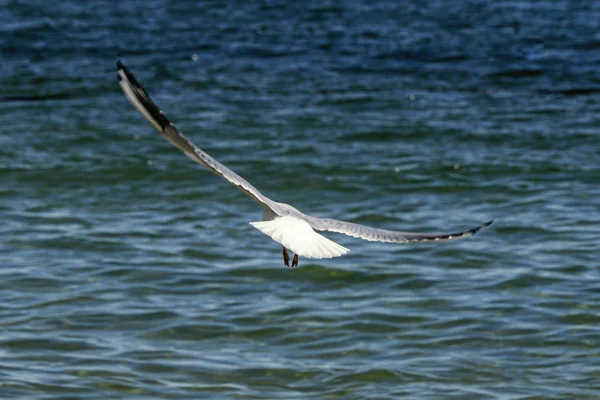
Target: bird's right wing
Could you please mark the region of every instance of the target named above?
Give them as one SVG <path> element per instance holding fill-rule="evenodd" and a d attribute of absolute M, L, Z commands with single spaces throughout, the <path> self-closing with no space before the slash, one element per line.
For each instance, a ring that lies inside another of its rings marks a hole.
<path fill-rule="evenodd" d="M 144 89 L 131 72 L 119 61 L 117 61 L 117 67 L 119 82 L 123 91 L 131 103 L 150 124 L 156 128 L 171 143 L 183 151 L 191 159 L 205 166 L 215 174 L 224 178 L 237 187 L 264 207 L 267 207 L 274 211 L 278 209 L 277 203 L 271 200 L 259 192 L 256 188 L 243 178 L 213 158 L 195 145 L 175 127 L 152 100 Z"/>
<path fill-rule="evenodd" d="M 463 231 L 451 233 L 416 233 L 395 231 L 369 227 L 364 225 L 331 219 L 323 219 L 304 215 L 305 220 L 316 230 L 342 233 L 350 236 L 370 241 L 374 241 L 394 243 L 428 242 L 449 241 L 464 238 L 473 235 L 483 228 L 488 226 L 494 221 L 492 220 L 473 228 Z"/>

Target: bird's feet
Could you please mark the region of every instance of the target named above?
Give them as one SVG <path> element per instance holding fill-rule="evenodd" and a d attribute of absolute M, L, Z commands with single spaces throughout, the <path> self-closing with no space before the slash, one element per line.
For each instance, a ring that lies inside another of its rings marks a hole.
<path fill-rule="evenodd" d="M 298 266 L 298 255 L 296 254 L 294 254 L 294 257 L 292 263 L 292 268 Z"/>
<path fill-rule="evenodd" d="M 283 247 L 283 255 L 284 265 L 287 267 L 289 267 L 289 260 L 290 258 L 288 253 L 285 247 Z"/>

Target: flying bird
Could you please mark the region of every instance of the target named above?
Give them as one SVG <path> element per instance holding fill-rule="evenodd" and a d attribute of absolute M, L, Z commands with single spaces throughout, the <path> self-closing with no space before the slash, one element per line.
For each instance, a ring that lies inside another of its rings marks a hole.
<path fill-rule="evenodd" d="M 139 113 L 173 145 L 181 150 L 194 161 L 203 165 L 215 174 L 225 179 L 237 187 L 260 205 L 263 211 L 262 221 L 249 223 L 281 245 L 284 264 L 289 267 L 290 256 L 287 249 L 291 250 L 294 254 L 291 266 L 295 268 L 298 264 L 298 256 L 317 259 L 338 257 L 348 253 L 348 249 L 319 234 L 314 230 L 335 232 L 366 240 L 393 243 L 434 242 L 454 240 L 464 238 L 475 234 L 481 229 L 490 225 L 493 219 L 474 228 L 454 233 L 411 233 L 374 228 L 358 224 L 332 219 L 315 217 L 305 214 L 288 204 L 274 201 L 264 195 L 246 180 L 213 158 L 194 144 L 175 127 L 154 102 L 134 76 L 123 63 L 117 60 L 117 68 L 119 83 L 126 96 Z"/>

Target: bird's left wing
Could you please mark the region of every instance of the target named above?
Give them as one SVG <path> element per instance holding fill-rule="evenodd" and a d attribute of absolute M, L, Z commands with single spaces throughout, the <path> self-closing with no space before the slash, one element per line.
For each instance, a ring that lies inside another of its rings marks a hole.
<path fill-rule="evenodd" d="M 117 69 L 120 86 L 131 103 L 150 124 L 156 128 L 171 143 L 183 151 L 191 159 L 205 166 L 215 174 L 224 178 L 237 187 L 264 207 L 268 207 L 276 213 L 279 208 L 276 202 L 272 201 L 261 193 L 252 185 L 243 178 L 213 158 L 194 144 L 174 126 L 153 101 L 131 72 L 119 61 L 117 61 Z"/>
<path fill-rule="evenodd" d="M 473 235 L 483 228 L 492 224 L 493 220 L 484 223 L 476 227 L 467 230 L 451 233 L 417 233 L 394 231 L 369 227 L 364 225 L 331 219 L 323 219 L 305 215 L 303 217 L 315 230 L 336 232 L 370 241 L 374 241 L 394 243 L 428 242 L 449 241 L 464 238 Z"/>

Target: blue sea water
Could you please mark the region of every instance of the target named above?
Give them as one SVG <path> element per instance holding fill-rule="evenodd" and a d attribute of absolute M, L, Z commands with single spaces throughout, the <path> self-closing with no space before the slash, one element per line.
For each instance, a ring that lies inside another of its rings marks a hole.
<path fill-rule="evenodd" d="M 304 1 L 69 1 L 57 2 L 0 0 L 0 398 L 45 399 L 200 399 L 600 399 L 600 165 L 600 3 L 592 1 Z M 495 218 L 494 224 L 470 239 L 442 244 L 392 245 L 327 234 L 352 252 L 334 260 L 300 259 L 300 269 L 284 268 L 279 246 L 247 223 L 261 219 L 261 210 L 241 192 L 183 156 L 147 124 L 129 104 L 117 84 L 115 60 L 125 61 L 164 111 L 193 142 L 254 184 L 266 195 L 312 215 L 407 231 L 455 231 Z"/>

